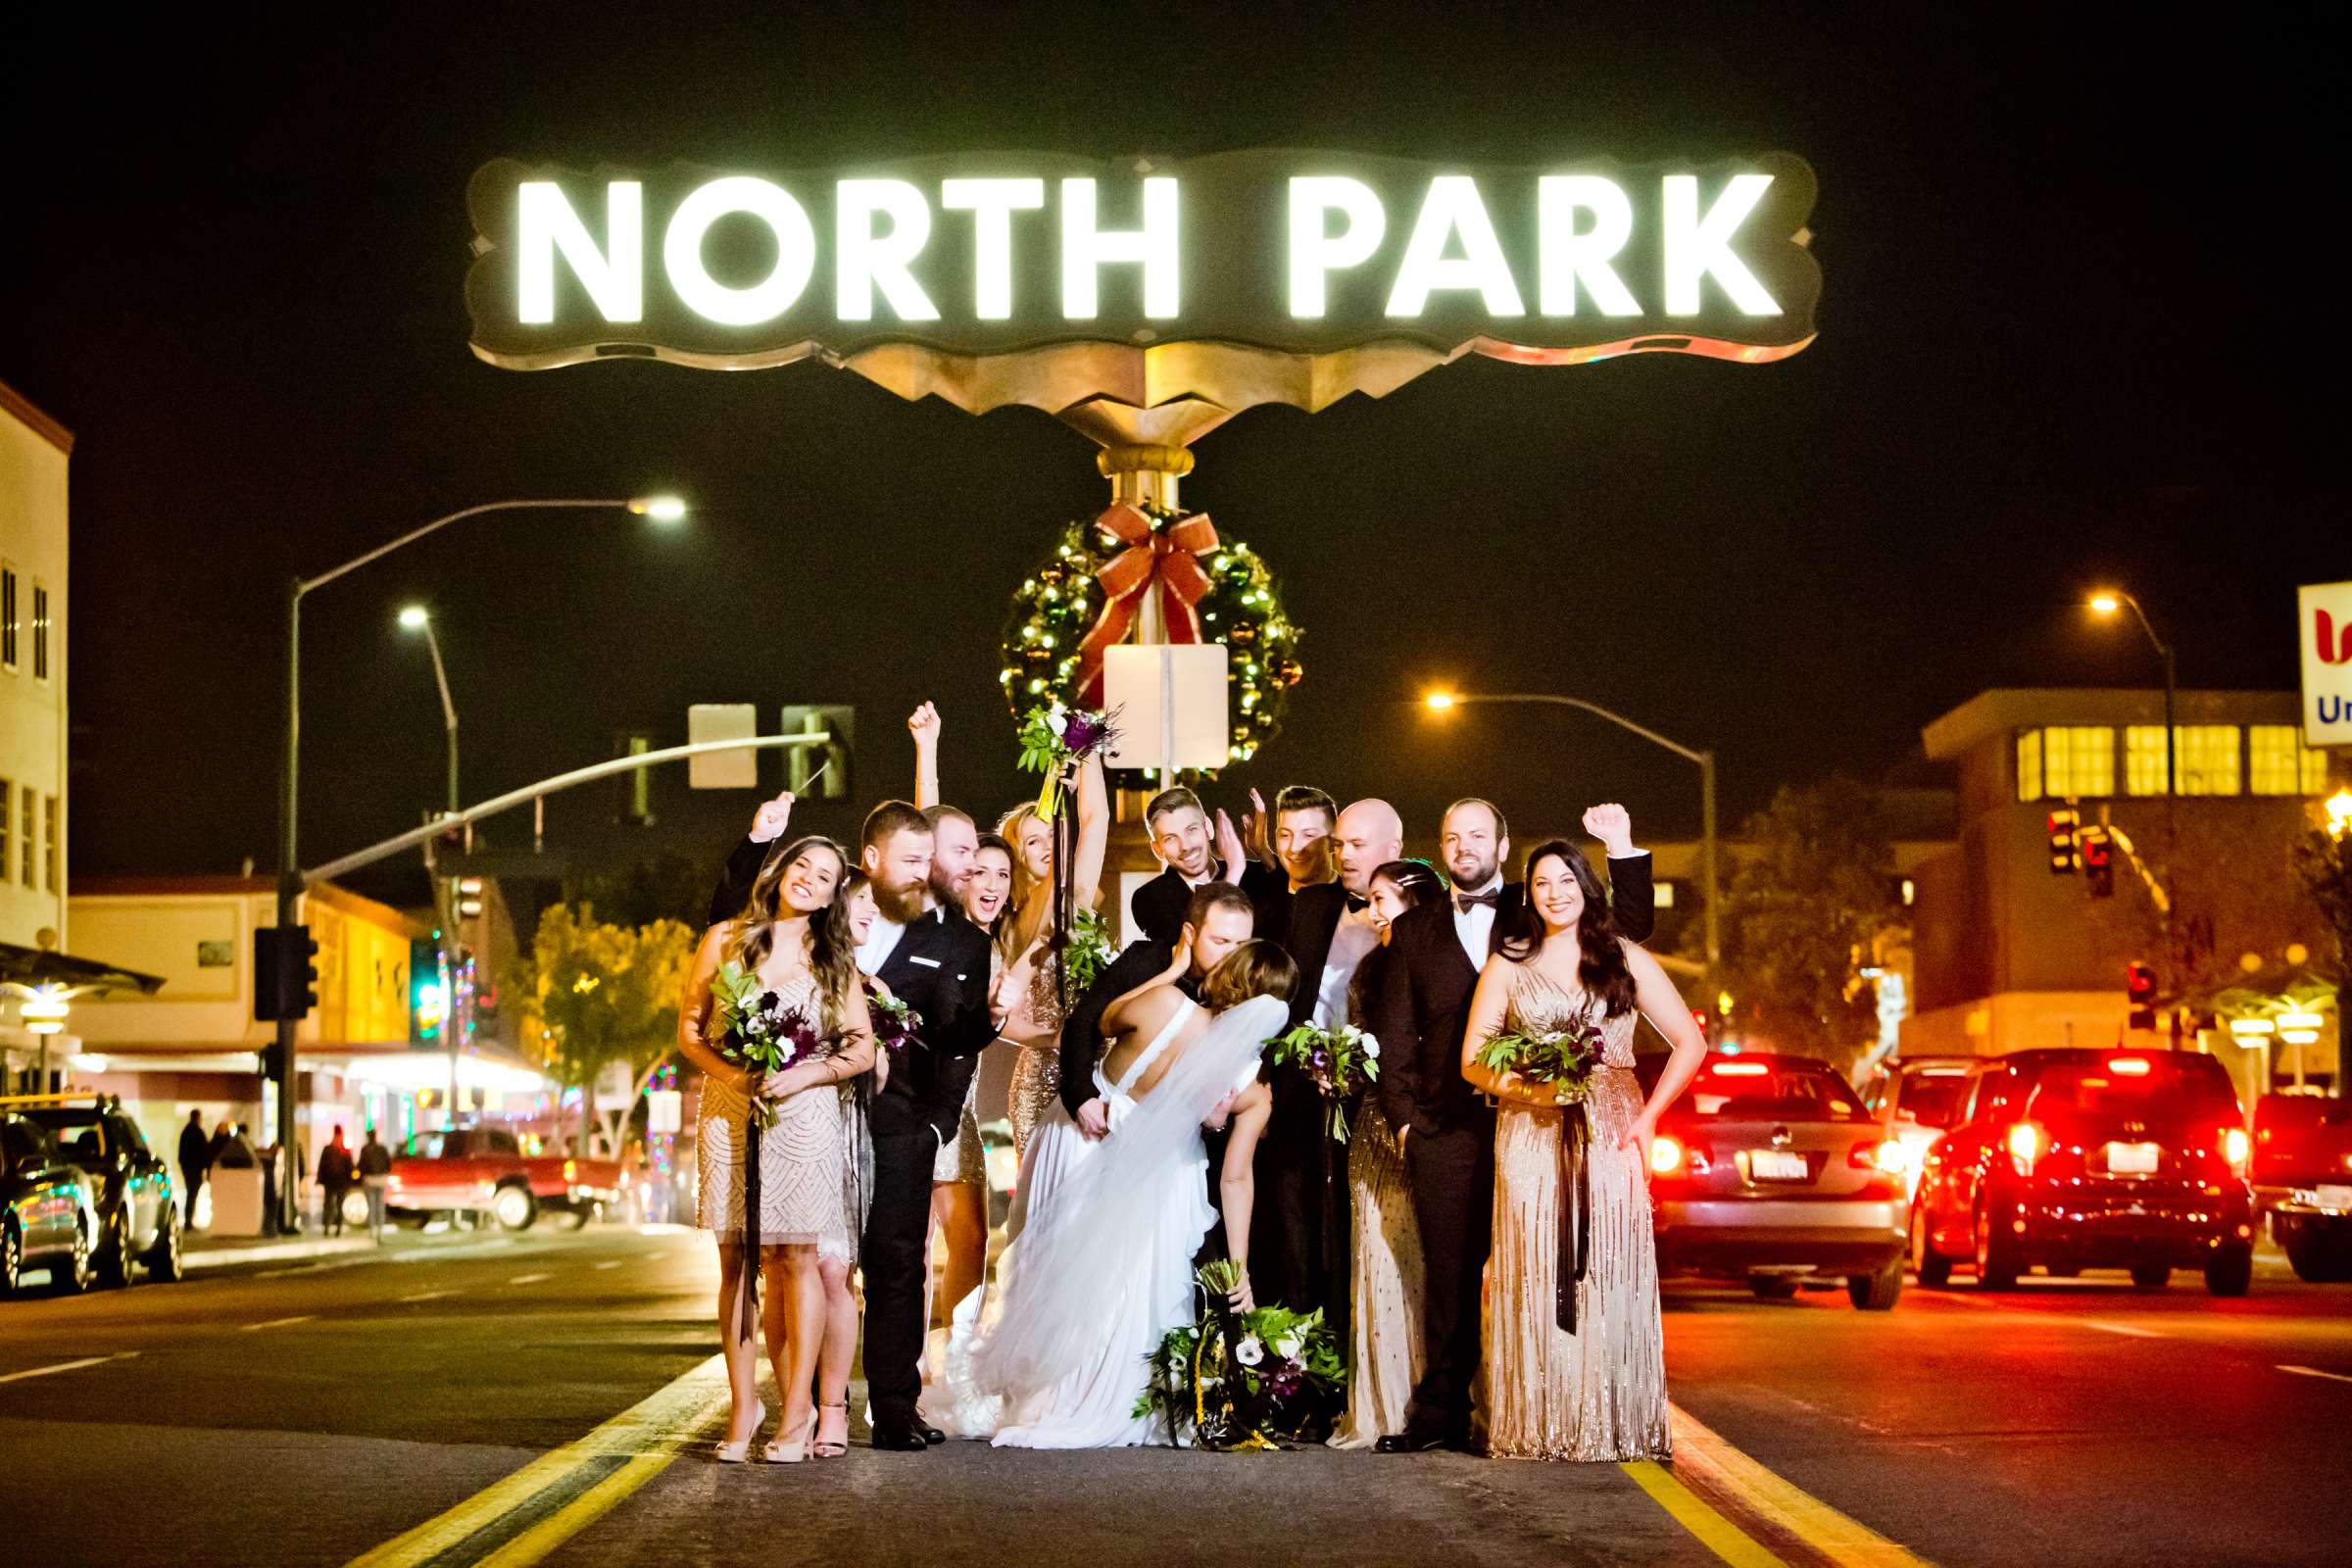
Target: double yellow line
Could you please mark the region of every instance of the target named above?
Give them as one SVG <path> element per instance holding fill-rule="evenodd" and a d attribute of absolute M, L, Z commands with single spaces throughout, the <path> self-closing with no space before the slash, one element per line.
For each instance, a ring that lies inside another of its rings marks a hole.
<path fill-rule="evenodd" d="M 574 1442 L 546 1454 L 448 1511 L 352 1560 L 352 1568 L 530 1568 L 668 1467 L 682 1449 L 725 1414 L 728 1396 L 723 1356 L 713 1355 L 662 1389 Z"/>
<path fill-rule="evenodd" d="M 1791 1485 L 1721 1438 L 1677 1405 L 1671 1411 L 1675 1470 L 1644 1460 L 1621 1466 L 1645 1493 L 1731 1568 L 1789 1568 L 1788 1561 L 1752 1537 L 1700 1493 L 1727 1502 L 1736 1512 L 1802 1545 L 1806 1555 L 1833 1568 L 1933 1568 L 1926 1560 Z"/>

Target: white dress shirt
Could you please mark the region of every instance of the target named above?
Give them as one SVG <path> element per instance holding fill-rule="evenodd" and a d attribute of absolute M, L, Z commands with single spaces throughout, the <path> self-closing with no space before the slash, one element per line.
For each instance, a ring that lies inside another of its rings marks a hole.
<path fill-rule="evenodd" d="M 858 950 L 858 966 L 865 974 L 874 976 L 890 957 L 903 938 L 905 926 L 877 913 L 866 937 Z"/>
<path fill-rule="evenodd" d="M 1487 905 L 1474 906 L 1465 913 L 1456 903 L 1452 915 L 1457 936 L 1474 969 L 1482 970 L 1490 955 L 1492 934 L 1496 914 L 1495 907 Z M 1482 887 L 1466 891 L 1478 895 L 1498 893 L 1503 884 L 1499 871 Z"/>
<path fill-rule="evenodd" d="M 1328 1030 L 1348 1022 L 1348 993 L 1360 962 L 1378 944 L 1378 932 L 1365 908 L 1345 912 L 1334 933 L 1321 977 L 1311 1020 L 1316 1028 Z"/>

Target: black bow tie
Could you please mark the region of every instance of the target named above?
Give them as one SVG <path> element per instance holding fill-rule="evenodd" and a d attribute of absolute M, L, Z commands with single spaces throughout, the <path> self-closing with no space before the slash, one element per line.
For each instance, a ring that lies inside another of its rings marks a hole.
<path fill-rule="evenodd" d="M 1473 906 L 1483 906 L 1490 909 L 1498 908 L 1499 889 L 1478 894 L 1456 893 L 1454 902 L 1458 913 L 1467 914 Z"/>
<path fill-rule="evenodd" d="M 1365 897 L 1350 893 L 1346 896 L 1345 905 L 1346 911 L 1349 913 L 1359 912 L 1368 907 L 1368 901 Z"/>

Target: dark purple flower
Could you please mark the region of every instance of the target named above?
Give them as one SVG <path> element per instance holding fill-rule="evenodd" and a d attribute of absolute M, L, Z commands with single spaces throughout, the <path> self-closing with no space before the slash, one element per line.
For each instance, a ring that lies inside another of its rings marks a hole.
<path fill-rule="evenodd" d="M 1064 727 L 1062 739 L 1065 746 L 1074 754 L 1082 757 L 1091 752 L 1101 739 L 1102 728 L 1101 720 L 1095 715 L 1083 710 L 1074 710 L 1069 714 Z"/>

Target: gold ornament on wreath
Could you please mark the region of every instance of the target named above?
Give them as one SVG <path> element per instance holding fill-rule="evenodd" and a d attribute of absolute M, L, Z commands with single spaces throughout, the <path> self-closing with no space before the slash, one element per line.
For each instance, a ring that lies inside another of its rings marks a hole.
<path fill-rule="evenodd" d="M 1053 550 L 1015 590 L 1003 642 L 1001 682 L 1016 721 L 1037 707 L 1058 701 L 1073 709 L 1101 707 L 1101 658 L 1103 647 L 1125 640 L 1147 595 L 1158 594 L 1168 642 L 1223 643 L 1228 649 L 1232 724 L 1229 760 L 1248 761 L 1278 732 L 1288 691 L 1304 673 L 1297 651 L 1302 632 L 1284 612 L 1274 574 L 1249 545 L 1220 537 L 1206 515 L 1121 504 L 1063 527 Z"/>

